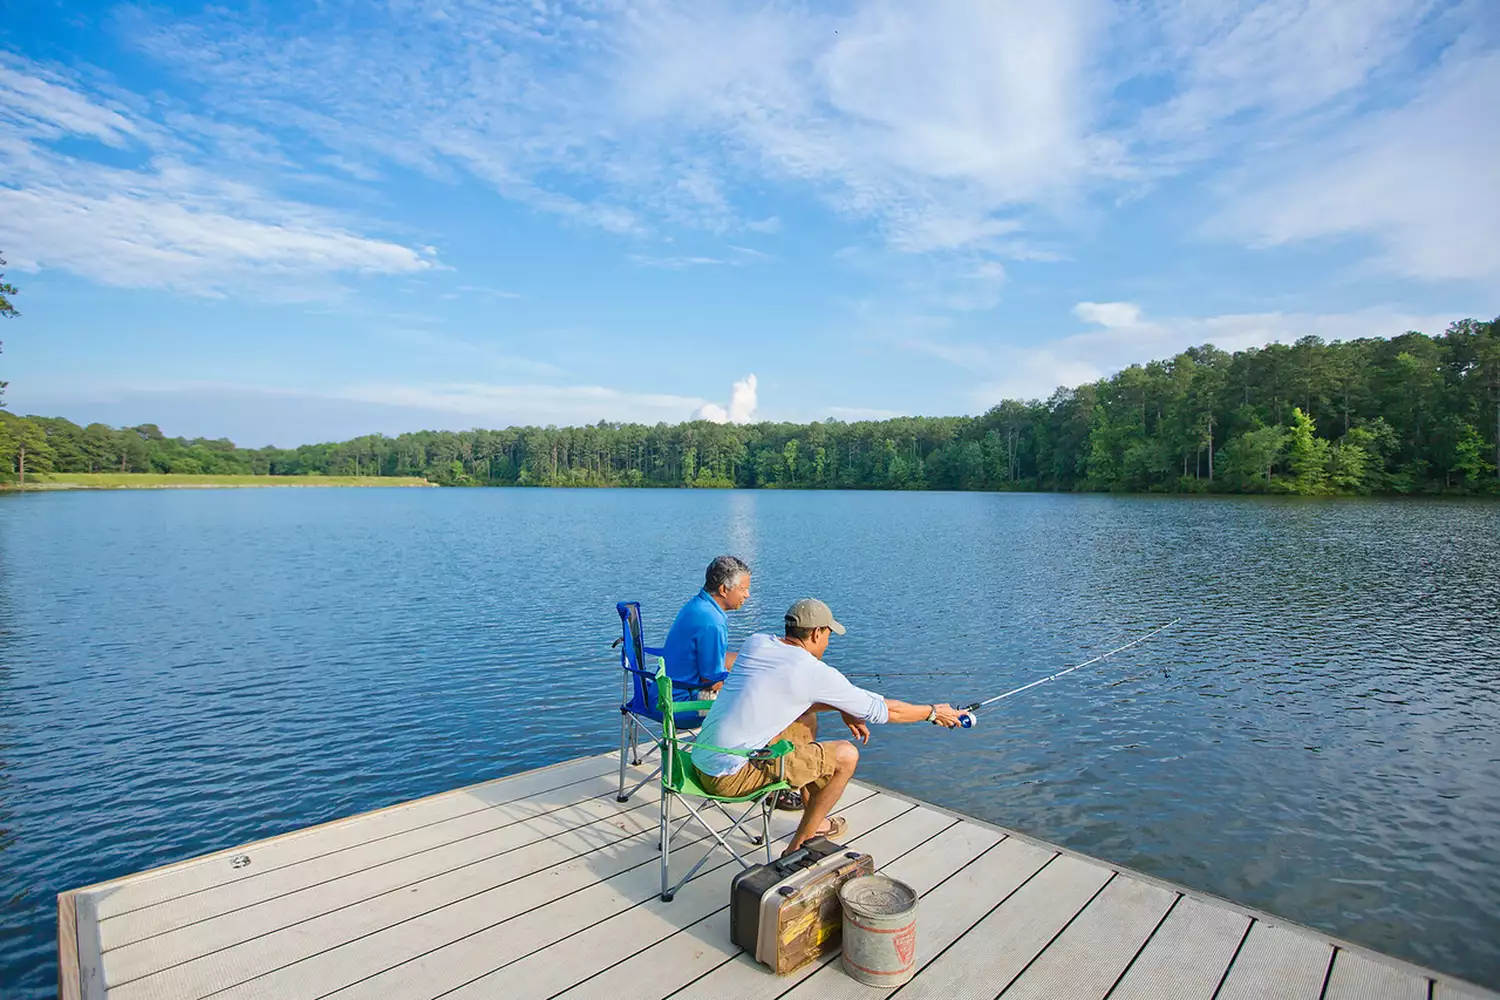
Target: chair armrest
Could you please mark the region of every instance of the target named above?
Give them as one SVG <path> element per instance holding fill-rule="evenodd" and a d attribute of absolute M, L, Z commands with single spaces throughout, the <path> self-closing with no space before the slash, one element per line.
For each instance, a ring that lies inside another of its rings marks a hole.
<path fill-rule="evenodd" d="M 783 739 L 776 742 L 759 751 L 755 751 L 750 755 L 751 759 L 761 759 L 776 760 L 792 752 L 795 748 L 791 741 Z"/>
<path fill-rule="evenodd" d="M 698 742 L 694 742 L 688 745 L 693 749 L 701 749 L 749 759 L 764 760 L 774 760 L 786 755 L 794 750 L 794 744 L 787 740 L 780 740 L 768 747 L 755 750 L 750 750 L 718 747 Z"/>
<path fill-rule="evenodd" d="M 690 701 L 674 701 L 671 703 L 674 714 L 678 712 L 687 711 L 708 711 L 714 704 L 713 700 L 692 700 Z"/>
<path fill-rule="evenodd" d="M 643 648 L 644 652 L 648 655 L 664 658 L 664 648 L 659 648 L 644 646 Z"/>

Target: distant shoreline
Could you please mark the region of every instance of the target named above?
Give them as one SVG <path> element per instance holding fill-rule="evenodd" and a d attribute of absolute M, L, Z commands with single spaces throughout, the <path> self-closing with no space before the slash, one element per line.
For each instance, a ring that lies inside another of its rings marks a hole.
<path fill-rule="evenodd" d="M 421 477 L 336 476 L 310 475 L 211 475 L 158 473 L 42 473 L 29 478 L 25 484 L 11 483 L 0 485 L 0 489 L 28 492 L 86 490 L 151 489 L 179 489 L 348 487 L 365 488 L 392 487 L 433 487 L 437 485 Z"/>

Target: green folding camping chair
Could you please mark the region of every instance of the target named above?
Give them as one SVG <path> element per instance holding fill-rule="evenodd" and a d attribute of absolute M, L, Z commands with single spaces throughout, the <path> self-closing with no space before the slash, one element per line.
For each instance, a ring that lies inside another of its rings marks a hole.
<path fill-rule="evenodd" d="M 744 869 L 753 866 L 732 846 L 729 838 L 737 832 L 745 832 L 753 845 L 764 845 L 767 864 L 771 861 L 770 817 L 776 794 L 791 787 L 782 779 L 748 794 L 739 796 L 717 796 L 705 789 L 690 756 L 695 747 L 757 760 L 777 760 L 779 777 L 784 779 L 785 757 L 795 748 L 790 741 L 781 740 L 761 750 L 740 750 L 708 746 L 679 738 L 674 718 L 678 712 L 706 711 L 713 705 L 712 701 L 673 702 L 671 680 L 659 666 L 655 675 L 659 713 L 663 721 L 660 814 L 660 855 L 661 899 L 670 903 L 677 890 L 698 872 L 717 847 L 723 847 Z M 695 819 L 709 832 L 713 841 L 704 855 L 675 883 L 670 882 L 670 851 L 672 841 Z M 692 799 L 705 800 L 731 821 L 729 829 L 719 832 L 693 804 Z M 759 835 L 741 831 L 742 824 L 758 810 L 761 817 L 761 829 Z M 673 802 L 679 798 L 690 814 L 673 829 Z M 737 818 L 726 805 L 745 805 L 745 810 Z"/>

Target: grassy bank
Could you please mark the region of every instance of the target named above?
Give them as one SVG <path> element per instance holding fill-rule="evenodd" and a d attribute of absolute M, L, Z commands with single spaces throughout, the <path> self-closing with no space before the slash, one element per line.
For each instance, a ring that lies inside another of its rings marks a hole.
<path fill-rule="evenodd" d="M 393 477 L 302 475 L 295 476 L 162 474 L 144 473 L 57 473 L 29 475 L 23 488 L 29 490 L 88 489 L 198 488 L 281 487 L 423 487 L 434 485 L 422 477 Z M 16 487 L 12 475 L 9 486 Z"/>

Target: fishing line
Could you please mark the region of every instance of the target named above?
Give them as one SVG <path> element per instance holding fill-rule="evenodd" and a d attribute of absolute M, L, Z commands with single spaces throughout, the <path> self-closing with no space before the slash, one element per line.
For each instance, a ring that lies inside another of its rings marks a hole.
<path fill-rule="evenodd" d="M 962 728 L 972 728 L 977 720 L 977 713 L 979 709 L 1003 700 L 1038 686 L 1058 679 L 1075 671 L 1099 662 L 1141 643 L 1176 624 L 1180 619 L 1173 620 L 1129 642 L 1083 662 L 987 699 L 956 707 L 962 715 Z"/>
<path fill-rule="evenodd" d="M 889 679 L 904 679 L 919 678 L 931 681 L 935 674 L 930 670 L 906 671 L 888 671 L 870 670 L 868 676 L 872 683 L 882 683 Z M 1101 643 L 1111 641 L 1118 637 L 1129 634 L 1129 629 L 1116 629 L 1100 640 Z M 964 639 L 969 639 L 968 634 L 961 634 L 955 638 Z"/>

